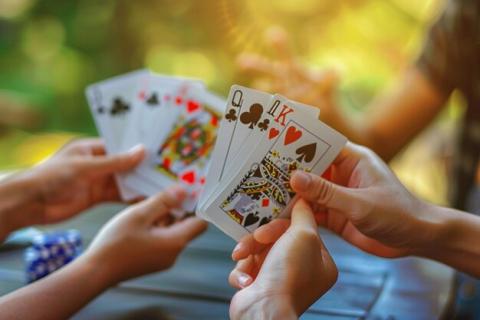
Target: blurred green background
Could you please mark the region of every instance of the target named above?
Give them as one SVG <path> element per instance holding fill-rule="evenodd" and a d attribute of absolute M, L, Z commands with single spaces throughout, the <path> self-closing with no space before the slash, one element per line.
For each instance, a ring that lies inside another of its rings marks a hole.
<path fill-rule="evenodd" d="M 233 83 L 249 84 L 252 79 L 240 73 L 236 64 L 236 57 L 243 52 L 271 53 L 263 40 L 265 30 L 275 24 L 286 29 L 292 40 L 292 46 L 301 61 L 312 68 L 335 67 L 342 75 L 340 94 L 351 112 L 360 112 L 373 96 L 389 85 L 418 53 L 428 25 L 437 15 L 443 4 L 441 0 L 342 0 L 338 1 L 320 0 L 224 0 L 102 1 L 86 0 L 76 1 L 54 0 L 0 0 L 0 171 L 29 166 L 45 158 L 71 137 L 81 135 L 95 135 L 96 131 L 84 97 L 84 87 L 90 83 L 145 66 L 161 73 L 202 78 L 212 90 L 225 96 Z M 436 202 L 444 202 L 446 185 L 442 159 L 444 146 L 432 146 L 430 136 L 440 133 L 448 136 L 461 112 L 461 104 L 455 100 L 431 129 L 393 162 L 394 169 L 409 186 L 422 196 Z"/>

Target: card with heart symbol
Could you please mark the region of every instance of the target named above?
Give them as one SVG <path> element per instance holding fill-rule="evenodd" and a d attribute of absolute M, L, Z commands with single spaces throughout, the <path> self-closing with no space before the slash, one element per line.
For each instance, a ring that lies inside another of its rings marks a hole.
<path fill-rule="evenodd" d="M 206 181 L 205 175 L 208 162 L 215 143 L 220 117 L 223 112 L 224 100 L 198 86 L 192 86 L 180 96 L 181 98 L 171 102 L 180 112 L 166 139 L 153 148 L 153 152 L 149 153 L 147 160 L 139 166 L 136 170 L 146 183 L 139 181 L 138 177 L 129 181 L 129 185 L 133 185 L 147 195 L 151 195 L 158 192 L 166 187 L 179 183 L 187 189 L 189 195 L 187 200 L 182 207 L 185 211 L 194 211 L 199 194 Z M 158 188 L 151 189 L 152 184 Z"/>
<path fill-rule="evenodd" d="M 121 153 L 139 143 L 147 148 L 147 157 L 139 166 L 130 172 L 119 175 L 117 181 L 125 201 L 139 195 L 151 196 L 174 184 L 182 184 L 189 194 L 182 204 L 182 209 L 171 213 L 180 216 L 187 212 L 193 212 L 212 223 L 236 240 L 271 220 L 288 214 L 296 196 L 288 183 L 293 170 L 305 170 L 321 174 L 333 160 L 345 142 L 345 138 L 318 120 L 319 109 L 292 101 L 280 95 L 273 95 L 237 85 L 232 86 L 227 102 L 208 91 L 200 81 L 196 80 L 158 75 L 146 70 L 141 70 L 92 85 L 87 90 L 87 97 L 99 131 L 106 142 L 107 154 Z"/>
<path fill-rule="evenodd" d="M 296 112 L 304 113 L 304 117 L 318 119 L 320 114 L 319 108 L 303 104 L 286 98 L 281 95 L 277 94 L 270 99 L 262 122 L 268 123 L 264 130 L 251 131 L 241 142 L 241 145 L 237 146 L 237 150 L 235 157 L 231 158 L 225 166 L 225 170 L 226 174 L 222 177 L 222 181 L 229 181 L 236 172 L 235 168 L 241 167 L 248 157 L 256 149 L 252 146 L 260 145 L 263 140 L 271 140 L 276 138 L 289 119 L 296 116 Z M 201 200 L 200 206 L 203 206 L 211 197 Z M 207 185 L 211 177 L 207 176 Z M 208 175 L 211 175 L 209 170 Z M 216 193 L 210 193 L 211 195 Z"/>
<path fill-rule="evenodd" d="M 181 100 L 184 92 L 188 91 L 190 87 L 195 86 L 202 88 L 204 87 L 203 83 L 197 80 L 171 77 L 155 74 L 151 72 L 148 77 L 142 78 L 135 91 L 134 103 L 135 105 L 127 131 L 125 144 L 130 148 L 138 144 L 142 144 L 148 149 L 154 148 L 164 141 L 171 130 L 175 122 L 179 115 L 180 111 L 173 102 Z M 161 118 L 161 125 L 158 125 Z"/>
<path fill-rule="evenodd" d="M 323 173 L 334 159 L 346 142 L 345 137 L 322 123 L 301 112 L 295 104 L 280 96 L 274 96 L 281 101 L 280 106 L 292 109 L 292 116 L 276 129 L 278 133 L 261 141 L 240 168 L 236 168 L 230 181 L 225 181 L 215 189 L 214 194 L 203 208 L 199 208 L 205 216 L 222 230 L 237 241 L 260 226 L 277 217 L 288 215 L 295 200 L 295 194 L 290 186 L 289 181 L 292 172 L 296 170 L 303 170 L 319 174 Z"/>

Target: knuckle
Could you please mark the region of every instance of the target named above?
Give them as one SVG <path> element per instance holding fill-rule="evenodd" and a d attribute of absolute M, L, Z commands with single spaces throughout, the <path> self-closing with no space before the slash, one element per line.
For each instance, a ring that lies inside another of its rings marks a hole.
<path fill-rule="evenodd" d="M 330 183 L 327 182 L 319 178 L 316 184 L 316 186 L 313 190 L 316 199 L 318 203 L 323 205 L 329 203 L 332 199 L 334 196 L 335 190 Z"/>

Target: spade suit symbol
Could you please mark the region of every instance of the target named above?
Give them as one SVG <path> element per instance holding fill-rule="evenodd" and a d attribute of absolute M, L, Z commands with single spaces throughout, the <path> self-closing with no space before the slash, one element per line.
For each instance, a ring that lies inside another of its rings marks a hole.
<path fill-rule="evenodd" d="M 296 154 L 300 156 L 296 159 L 300 162 L 304 161 L 308 163 L 312 161 L 315 155 L 316 151 L 316 143 L 312 143 L 300 147 L 296 150 Z"/>
<path fill-rule="evenodd" d="M 251 213 L 247 215 L 244 222 L 244 226 L 247 227 L 254 224 L 258 222 L 260 218 L 259 219 L 258 213 Z"/>
<path fill-rule="evenodd" d="M 240 116 L 240 120 L 243 124 L 248 125 L 250 129 L 254 129 L 254 128 L 261 117 L 263 112 L 263 107 L 260 103 L 255 103 L 250 106 L 250 107 L 249 111 L 247 111 L 243 112 Z"/>

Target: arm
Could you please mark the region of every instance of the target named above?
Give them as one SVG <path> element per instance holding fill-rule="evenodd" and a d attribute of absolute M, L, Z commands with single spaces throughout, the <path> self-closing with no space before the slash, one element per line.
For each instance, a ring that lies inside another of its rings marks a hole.
<path fill-rule="evenodd" d="M 66 319 L 105 290 L 112 284 L 109 275 L 109 270 L 105 270 L 103 265 L 94 264 L 83 256 L 65 267 L 41 280 L 18 290 L 0 299 L 0 318 L 11 319 Z"/>
<path fill-rule="evenodd" d="M 34 224 L 35 222 L 31 215 L 25 213 L 30 212 L 37 212 L 41 211 L 40 193 L 33 179 L 32 180 L 28 174 L 24 173 L 16 176 L 0 184 L 0 243 L 12 232 L 18 229 Z"/>
<path fill-rule="evenodd" d="M 85 253 L 72 263 L 35 283 L 27 286 L 0 298 L 0 319 L 67 319 L 102 292 L 118 282 L 171 267 L 179 254 L 187 244 L 205 230 L 206 224 L 196 218 L 189 218 L 175 223 L 171 223 L 170 211 L 184 200 L 185 192 L 177 188 L 172 188 L 125 210 L 110 220 L 97 235 Z"/>
<path fill-rule="evenodd" d="M 383 159 L 387 161 L 391 159 L 417 135 L 428 126 L 443 108 L 449 96 L 440 92 L 419 69 L 413 68 L 406 72 L 400 82 L 388 93 L 374 100 L 372 104 L 363 112 L 361 119 L 350 119 L 343 115 L 338 109 L 328 114 L 331 118 L 324 119 L 354 142 L 364 145 L 374 150 Z"/>
<path fill-rule="evenodd" d="M 429 215 L 439 217 L 439 224 L 436 241 L 432 243 L 428 243 L 424 246 L 419 248 L 416 253 L 419 256 L 432 259 L 441 262 L 461 271 L 480 278 L 480 242 L 479 238 L 480 232 L 480 217 L 461 211 L 449 208 L 434 206 L 432 205 L 428 210 L 430 211 Z"/>
<path fill-rule="evenodd" d="M 288 45 L 288 38 L 285 32 L 276 28 L 267 32 L 266 39 L 279 58 L 276 62 L 254 54 L 244 54 L 238 58 L 240 69 L 266 81 L 260 82 L 269 84 L 269 91 L 279 92 L 295 100 L 321 107 L 321 119 L 344 134 L 352 141 L 370 147 L 385 160 L 391 159 L 420 132 L 428 126 L 444 106 L 453 88 L 452 79 L 457 63 L 451 57 L 451 46 L 444 38 L 454 41 L 460 37 L 443 26 L 452 24 L 443 22 L 445 17 L 432 27 L 421 55 L 417 63 L 408 69 L 391 90 L 373 101 L 357 119 L 344 113 L 337 103 L 335 91 L 339 78 L 330 70 L 322 71 L 310 70 L 298 62 Z"/>

